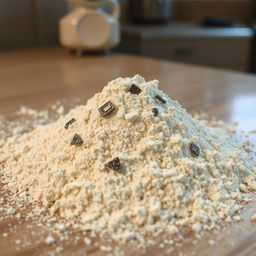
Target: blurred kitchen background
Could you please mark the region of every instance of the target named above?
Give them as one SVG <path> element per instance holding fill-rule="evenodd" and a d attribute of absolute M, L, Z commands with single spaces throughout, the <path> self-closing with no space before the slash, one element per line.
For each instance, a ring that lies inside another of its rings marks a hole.
<path fill-rule="evenodd" d="M 256 72 L 256 46 L 254 20 L 256 25 L 256 1 L 252 0 L 174 0 L 170 1 L 160 0 L 120 0 L 121 10 L 121 42 L 112 52 L 122 52 L 186 63 L 190 63 L 246 72 Z M 0 51 L 59 45 L 58 24 L 60 18 L 67 14 L 70 9 L 65 0 L 12 0 L 10 1 L 0 1 Z"/>

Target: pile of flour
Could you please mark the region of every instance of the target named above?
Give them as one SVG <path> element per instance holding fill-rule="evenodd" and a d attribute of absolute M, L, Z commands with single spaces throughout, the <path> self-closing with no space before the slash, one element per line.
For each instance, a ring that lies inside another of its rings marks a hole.
<path fill-rule="evenodd" d="M 39 126 L 31 132 L 9 138 L 1 142 L 0 162 L 3 166 L 2 173 L 9 189 L 23 197 L 30 196 L 41 203 L 51 214 L 77 221 L 83 228 L 112 234 L 113 238 L 126 240 L 135 239 L 146 233 L 165 231 L 175 234 L 185 225 L 197 232 L 206 229 L 212 229 L 222 221 L 231 221 L 241 207 L 240 203 L 250 191 L 256 189 L 255 176 L 255 165 L 247 153 L 232 142 L 231 138 L 220 129 L 208 127 L 202 122 L 192 117 L 175 101 L 158 88 L 158 80 L 146 82 L 143 77 L 137 75 L 132 78 L 119 78 L 110 82 L 103 90 L 88 101 L 86 105 L 78 106 L 54 123 Z M 115 109 L 107 116 L 103 117 L 98 109 L 110 100 Z M 198 155 L 190 149 L 192 144 L 200 149 Z M 131 85 L 138 89 L 131 94 Z"/>

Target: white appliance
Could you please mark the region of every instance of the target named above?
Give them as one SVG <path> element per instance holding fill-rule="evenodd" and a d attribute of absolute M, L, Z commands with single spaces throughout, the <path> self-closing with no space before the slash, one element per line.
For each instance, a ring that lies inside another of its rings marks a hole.
<path fill-rule="evenodd" d="M 60 41 L 63 46 L 72 50 L 92 51 L 99 50 L 109 49 L 115 46 L 119 43 L 120 39 L 120 29 L 119 22 L 120 8 L 119 3 L 115 0 L 67 0 L 70 4 L 74 6 L 73 10 L 67 15 L 61 19 L 59 24 L 60 34 Z M 103 9 L 105 8 L 109 8 L 109 6 L 111 10 L 110 14 Z"/>

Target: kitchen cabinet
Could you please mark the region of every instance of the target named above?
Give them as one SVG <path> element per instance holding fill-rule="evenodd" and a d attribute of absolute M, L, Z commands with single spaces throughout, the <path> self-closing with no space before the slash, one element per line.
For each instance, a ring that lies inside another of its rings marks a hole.
<path fill-rule="evenodd" d="M 229 69 L 241 71 L 248 71 L 250 63 L 250 56 L 252 44 L 253 32 L 249 27 L 240 26 L 229 28 L 207 28 L 194 24 L 184 24 L 176 23 L 163 26 L 145 26 L 125 25 L 122 29 L 122 41 L 118 50 L 124 52 L 146 56 L 176 61 Z"/>

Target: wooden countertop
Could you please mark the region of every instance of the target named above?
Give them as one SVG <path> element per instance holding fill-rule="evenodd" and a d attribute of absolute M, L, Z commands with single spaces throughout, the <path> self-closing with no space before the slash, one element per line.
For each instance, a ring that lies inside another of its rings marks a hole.
<path fill-rule="evenodd" d="M 84 57 L 77 57 L 59 48 L 16 51 L 0 54 L 0 114 L 11 115 L 21 105 L 28 105 L 35 108 L 43 108 L 48 104 L 65 97 L 69 103 L 79 97 L 84 103 L 89 98 L 102 89 L 106 82 L 120 76 L 132 76 L 139 73 L 148 80 L 153 79 L 160 79 L 160 85 L 172 98 L 177 100 L 190 111 L 203 111 L 223 119 L 230 123 L 235 121 L 239 121 L 239 129 L 246 131 L 256 129 L 256 77 L 251 75 L 206 68 L 126 55 L 114 55 L 100 56 L 91 55 Z M 228 255 L 255 255 L 256 229 L 251 223 L 249 219 L 252 213 L 256 213 L 255 204 L 251 202 L 251 206 L 247 206 L 243 214 L 241 223 L 234 223 L 224 230 L 204 236 L 201 242 L 193 245 L 188 238 L 184 246 L 175 250 L 174 255 L 181 251 L 189 255 Z M 23 237 L 27 225 L 26 221 L 14 232 L 7 237 L 1 235 L 7 230 L 10 223 L 15 223 L 15 218 L 0 222 L 0 255 L 48 255 L 52 250 L 52 246 L 47 246 L 43 243 L 28 245 L 20 250 L 16 250 L 15 240 Z M 84 243 L 68 245 L 59 242 L 65 249 L 62 255 L 104 255 L 99 250 L 86 247 Z M 161 253 L 160 249 L 155 247 L 143 253 L 134 252 L 132 248 L 127 247 L 125 251 L 129 255 L 155 255 Z M 218 241 L 218 245 L 211 246 L 206 242 L 210 239 Z M 249 140 L 255 141 L 256 135 L 251 133 Z M 5 194 L 2 189 L 0 195 Z M 31 237 L 31 242 L 36 240 Z"/>

